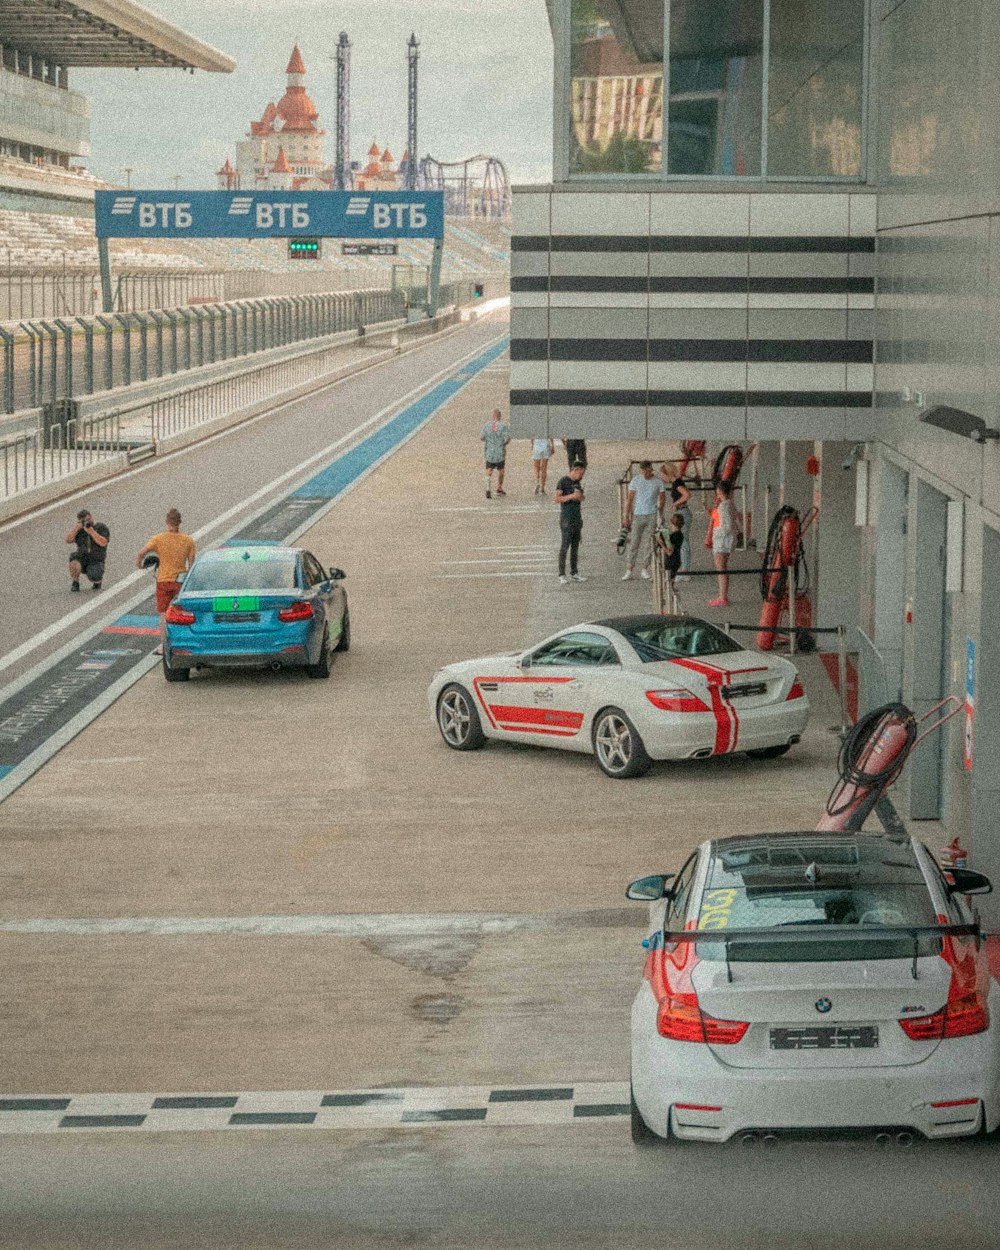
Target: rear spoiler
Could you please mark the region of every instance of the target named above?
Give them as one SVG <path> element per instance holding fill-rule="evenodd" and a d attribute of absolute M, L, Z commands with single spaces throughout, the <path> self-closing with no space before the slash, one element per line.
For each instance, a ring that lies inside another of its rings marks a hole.
<path fill-rule="evenodd" d="M 706 942 L 724 945 L 728 980 L 733 980 L 730 958 L 731 947 L 740 944 L 824 943 L 838 941 L 889 941 L 907 938 L 913 942 L 912 977 L 918 979 L 917 963 L 920 937 L 974 938 L 978 947 L 986 938 L 999 937 L 1000 933 L 984 931 L 978 923 L 963 924 L 938 924 L 907 926 L 873 925 L 829 925 L 802 927 L 790 926 L 754 929 L 706 929 L 664 930 L 662 935 L 665 945 Z"/>

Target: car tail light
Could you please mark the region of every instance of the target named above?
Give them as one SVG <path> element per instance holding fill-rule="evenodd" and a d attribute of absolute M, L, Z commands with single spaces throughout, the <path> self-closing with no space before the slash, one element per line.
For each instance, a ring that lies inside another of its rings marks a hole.
<path fill-rule="evenodd" d="M 934 1040 L 972 1035 L 986 1031 L 989 1026 L 989 1014 L 976 989 L 960 994 L 953 994 L 954 980 L 947 1005 L 932 1015 L 899 1020 L 900 1024 L 907 1036 L 914 1040 Z"/>
<path fill-rule="evenodd" d="M 699 698 L 686 688 L 674 688 L 658 690 L 647 690 L 646 696 L 653 706 L 661 710 L 673 712 L 709 712 L 710 708 Z"/>
<path fill-rule="evenodd" d="M 706 1014 L 699 1007 L 697 996 L 694 992 L 669 995 L 660 1001 L 657 1014 L 657 1029 L 660 1035 L 672 1040 L 716 1044 L 734 1044 L 740 1042 L 749 1027 L 749 1022 L 720 1020 Z"/>
<path fill-rule="evenodd" d="M 966 1098 L 964 1099 L 957 1099 L 944 1101 L 934 1102 L 930 1104 L 932 1108 L 940 1109 L 961 1106 L 974 1105 L 979 1102 L 979 1098 Z"/>
<path fill-rule="evenodd" d="M 989 1026 L 989 1015 L 984 995 L 980 994 L 975 954 L 970 950 L 964 949 L 951 937 L 944 937 L 941 956 L 951 969 L 951 979 L 945 1007 L 930 1015 L 899 1020 L 906 1035 L 914 1040 L 933 1040 L 973 1035 L 986 1031 Z M 949 917 L 939 914 L 937 918 L 939 924 L 949 924 Z"/>
<path fill-rule="evenodd" d="M 304 601 L 297 601 L 277 612 L 278 620 L 285 622 L 297 622 L 312 619 L 314 615 L 314 610 L 311 603 Z"/>
<path fill-rule="evenodd" d="M 165 615 L 165 619 L 168 624 L 183 625 L 190 625 L 195 623 L 196 617 L 194 613 L 176 604 L 171 604 L 168 608 Z"/>
<path fill-rule="evenodd" d="M 804 689 L 800 680 L 796 679 L 793 684 L 789 693 L 786 698 L 786 701 L 790 701 L 805 697 Z"/>

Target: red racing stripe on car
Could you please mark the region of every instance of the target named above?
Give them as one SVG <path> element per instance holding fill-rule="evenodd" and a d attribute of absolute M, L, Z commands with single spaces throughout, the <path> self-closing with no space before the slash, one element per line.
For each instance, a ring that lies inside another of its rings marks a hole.
<path fill-rule="evenodd" d="M 536 683 L 560 684 L 572 681 L 572 677 L 547 677 L 541 678 L 531 677 L 489 676 L 473 678 L 473 687 L 476 697 L 493 728 L 506 728 L 506 726 L 499 725 L 493 714 L 491 707 L 484 698 L 480 685 L 485 684 L 491 685 L 505 683 Z"/>
<path fill-rule="evenodd" d="M 738 717 L 731 705 L 724 700 L 721 693 L 721 687 L 727 676 L 726 671 L 706 663 L 684 658 L 675 658 L 670 662 L 695 672 L 706 678 L 711 702 L 711 707 L 716 723 L 716 736 L 713 750 L 715 754 L 722 754 L 734 750 L 739 727 Z"/>
<path fill-rule="evenodd" d="M 498 722 L 505 722 L 507 726 L 515 726 L 519 729 L 530 729 L 540 725 L 552 728 L 568 728 L 576 731 L 583 723 L 583 714 L 552 709 L 493 704 L 492 711 Z"/>

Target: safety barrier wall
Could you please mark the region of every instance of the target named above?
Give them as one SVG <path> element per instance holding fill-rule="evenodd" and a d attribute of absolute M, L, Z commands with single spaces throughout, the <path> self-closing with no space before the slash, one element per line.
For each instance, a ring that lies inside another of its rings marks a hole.
<path fill-rule="evenodd" d="M 72 399 L 287 345 L 402 317 L 403 297 L 386 289 L 355 292 L 199 305 L 186 308 L 23 322 L 17 327 L 0 326 L 3 357 L 3 377 L 0 411 L 10 414 L 26 409 L 45 409 L 51 421 L 75 414 L 59 411 Z"/>
<path fill-rule="evenodd" d="M 16 326 L 0 325 L 3 365 L 0 414 L 41 408 L 52 410 L 64 401 L 293 343 L 404 317 L 407 305 L 404 290 L 378 289 L 237 301 L 147 311 L 25 321 Z M 472 300 L 473 281 L 441 284 L 438 307 L 466 303 Z M 50 420 L 74 415 L 50 412 Z"/>
<path fill-rule="evenodd" d="M 172 270 L 161 272 L 116 272 L 112 288 L 114 312 L 159 310 L 203 303 L 217 303 L 240 299 L 276 298 L 399 287 L 408 289 L 413 303 L 426 303 L 429 266 L 381 265 L 287 273 L 258 270 Z M 3 265 L 0 253 L 0 322 L 95 315 L 101 311 L 101 283 L 97 270 L 70 268 L 27 270 Z M 490 278 L 491 288 L 499 285 L 496 276 Z M 472 280 L 487 282 L 486 275 Z"/>

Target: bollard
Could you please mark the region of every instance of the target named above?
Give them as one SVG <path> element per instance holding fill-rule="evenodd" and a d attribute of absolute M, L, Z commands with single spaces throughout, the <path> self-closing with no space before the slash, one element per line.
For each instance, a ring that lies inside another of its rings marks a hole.
<path fill-rule="evenodd" d="M 789 647 L 791 655 L 795 655 L 797 650 L 796 605 L 796 570 L 794 565 L 788 569 L 789 629 Z"/>

